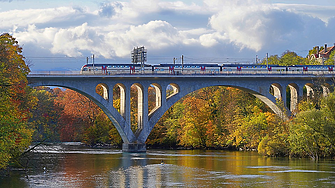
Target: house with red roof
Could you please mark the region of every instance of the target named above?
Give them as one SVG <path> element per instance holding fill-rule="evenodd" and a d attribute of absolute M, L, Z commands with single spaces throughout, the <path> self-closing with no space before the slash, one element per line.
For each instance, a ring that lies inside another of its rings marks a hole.
<path fill-rule="evenodd" d="M 330 55 L 335 49 L 335 44 L 334 42 L 334 46 L 328 47 L 326 43 L 323 50 L 319 51 L 319 46 L 317 46 L 317 53 L 315 54 L 310 55 L 309 58 L 309 59 L 313 60 L 311 59 L 316 59 L 318 61 L 322 64 L 324 63 L 324 61 L 328 60 Z"/>

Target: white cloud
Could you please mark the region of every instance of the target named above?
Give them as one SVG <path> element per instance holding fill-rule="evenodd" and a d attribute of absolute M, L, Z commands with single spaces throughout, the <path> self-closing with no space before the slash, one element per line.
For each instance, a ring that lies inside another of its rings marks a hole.
<path fill-rule="evenodd" d="M 14 26 L 19 27 L 27 27 L 28 25 L 37 24 L 42 24 L 52 22 L 54 22 L 52 23 L 66 21 L 70 18 L 74 17 L 74 15 L 79 16 L 80 16 L 80 13 L 78 9 L 75 9 L 71 7 L 58 7 L 58 8 L 51 9 L 53 8 L 45 9 L 37 9 L 17 10 L 13 10 L 4 12 L 0 12 L 0 19 L 1 23 L 0 25 L 0 29 L 10 29 Z"/>
<path fill-rule="evenodd" d="M 34 25 L 30 25 L 26 31 L 22 32 L 17 32 L 15 35 L 20 42 L 21 43 L 30 43 L 41 44 L 41 47 L 46 47 L 51 45 L 50 51 L 54 54 L 64 54 L 70 57 L 82 56 L 84 51 L 90 51 L 98 56 L 102 56 L 107 58 L 111 58 L 115 56 L 120 57 L 127 57 L 134 46 L 145 46 L 156 50 L 176 45 L 182 43 L 183 39 L 183 35 L 178 30 L 168 23 L 164 21 L 156 20 L 148 23 L 136 26 L 131 26 L 125 30 L 108 30 L 101 30 L 97 27 L 92 27 L 85 23 L 79 26 L 65 29 L 61 28 L 53 28 L 37 29 Z"/>
<path fill-rule="evenodd" d="M 235 1 L 231 2 L 223 1 L 217 1 L 210 6 L 221 7 L 216 14 L 211 17 L 209 22 L 212 28 L 218 32 L 232 43 L 240 47 L 241 50 L 245 48 L 254 50 L 256 52 L 263 50 L 279 49 L 296 48 L 312 48 L 314 43 L 319 40 L 323 40 L 325 36 L 321 34 L 332 33 L 326 26 L 324 22 L 317 18 L 313 18 L 307 14 L 300 14 L 291 10 L 289 11 L 267 3 L 261 4 L 257 4 L 252 1 L 248 1 L 242 4 L 242 1 Z M 308 47 L 302 46 L 302 44 L 311 45 Z"/>
<path fill-rule="evenodd" d="M 84 5 L 77 7 L 67 6 L 41 9 L 11 10 L 0 13 L 0 31 L 12 33 L 20 43 L 35 50 L 28 49 L 29 53 L 47 52 L 53 55 L 65 55 L 69 57 L 79 57 L 94 54 L 99 57 L 112 58 L 130 58 L 130 52 L 134 46 L 145 46 L 148 50 L 149 56 L 155 56 L 187 53 L 199 56 L 254 57 L 256 53 L 263 54 L 267 52 L 279 54 L 286 50 L 298 50 L 306 52 L 314 46 L 326 43 L 334 44 L 335 40 L 333 33 L 335 32 L 335 17 L 331 17 L 328 12 L 333 10 L 333 7 L 316 6 L 303 5 L 271 4 L 269 0 L 204 0 L 203 4 L 187 3 L 180 1 L 144 0 L 132 0 L 121 2 L 109 1 L 99 4 L 100 8 L 92 10 Z M 35 56 L 43 56 L 38 54 L 28 54 Z M 326 13 L 322 14 L 323 9 Z"/>
<path fill-rule="evenodd" d="M 280 9 L 282 9 L 299 14 L 309 15 L 310 16 L 314 17 L 319 18 L 326 23 L 328 23 L 328 20 L 335 16 L 334 11 L 335 13 L 335 6 L 325 5 L 321 5 L 301 4 L 277 4 L 279 3 L 273 5 L 277 7 Z"/>

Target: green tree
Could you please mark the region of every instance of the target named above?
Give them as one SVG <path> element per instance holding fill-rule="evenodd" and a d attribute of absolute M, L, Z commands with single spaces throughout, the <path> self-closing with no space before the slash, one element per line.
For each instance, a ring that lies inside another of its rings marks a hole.
<path fill-rule="evenodd" d="M 317 50 L 318 46 L 314 46 L 316 47 L 313 47 L 313 49 L 309 50 L 309 54 L 307 55 L 317 54 Z"/>
<path fill-rule="evenodd" d="M 280 65 L 288 66 L 291 65 L 302 65 L 306 64 L 307 60 L 306 62 L 307 59 L 297 55 L 295 52 L 287 51 L 283 53 L 280 59 Z"/>
<path fill-rule="evenodd" d="M 269 59 L 264 58 L 266 59 L 263 59 L 262 64 L 266 64 L 266 63 L 274 65 L 279 65 L 280 63 L 280 57 L 277 55 L 271 55 L 271 56 L 267 58 Z"/>
<path fill-rule="evenodd" d="M 96 118 L 95 117 L 95 121 L 93 125 L 88 127 L 83 134 L 83 140 L 82 140 L 85 144 L 93 146 L 94 145 L 99 144 L 103 144 L 110 143 L 111 137 L 110 139 L 111 129 L 116 129 L 108 118 L 104 113 L 105 112 L 100 111 Z M 121 144 L 118 142 L 121 140 L 113 140 L 113 143 L 117 145 Z"/>
<path fill-rule="evenodd" d="M 316 109 L 316 108 L 303 111 L 298 113 L 297 117 L 290 123 L 290 151 L 291 155 L 296 156 L 301 156 L 303 157 L 308 156 L 314 159 L 322 157 L 334 156 L 335 147 L 334 149 L 335 141 L 334 137 L 335 135 L 335 121 L 334 117 L 335 107 L 334 108 L 335 100 L 335 96 L 332 92 L 328 97 L 322 98 L 320 108 Z"/>
<path fill-rule="evenodd" d="M 330 55 L 329 57 L 330 58 L 325 61 L 325 65 L 334 65 L 335 63 L 335 50 L 333 50 Z"/>

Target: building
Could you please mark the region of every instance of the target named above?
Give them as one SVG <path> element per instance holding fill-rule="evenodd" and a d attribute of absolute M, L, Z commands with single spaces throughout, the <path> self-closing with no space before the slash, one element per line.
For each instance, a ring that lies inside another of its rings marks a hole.
<path fill-rule="evenodd" d="M 322 64 L 327 60 L 329 59 L 330 55 L 335 49 L 335 44 L 334 42 L 334 46 L 328 47 L 326 43 L 323 50 L 322 48 L 321 52 L 319 49 L 320 49 L 318 45 L 316 48 L 317 51 L 316 54 L 311 54 L 309 57 L 310 60 L 315 59 L 321 63 L 319 64 Z"/>

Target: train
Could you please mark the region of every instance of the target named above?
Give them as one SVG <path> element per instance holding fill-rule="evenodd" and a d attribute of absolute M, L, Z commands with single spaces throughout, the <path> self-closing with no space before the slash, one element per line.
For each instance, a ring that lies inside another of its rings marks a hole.
<path fill-rule="evenodd" d="M 108 75 L 121 74 L 183 74 L 204 74 L 245 73 L 284 73 L 290 73 L 299 72 L 304 73 L 313 71 L 332 72 L 334 71 L 334 65 L 296 65 L 286 66 L 274 65 L 252 64 L 222 64 L 204 63 L 202 64 L 159 64 L 155 65 L 145 64 L 86 64 L 82 66 L 80 73 L 83 74 L 104 74 Z"/>

